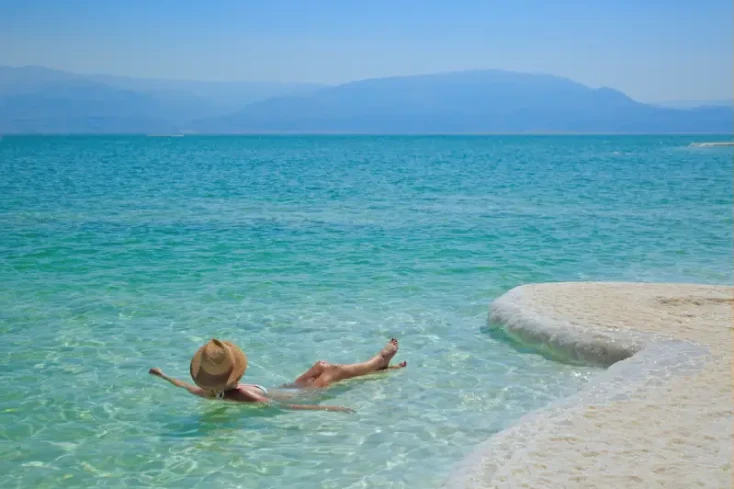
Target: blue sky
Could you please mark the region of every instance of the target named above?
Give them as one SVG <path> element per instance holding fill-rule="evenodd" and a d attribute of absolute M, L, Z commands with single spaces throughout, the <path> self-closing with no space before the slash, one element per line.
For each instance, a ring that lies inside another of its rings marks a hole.
<path fill-rule="evenodd" d="M 84 73 L 107 73 L 128 76 L 209 80 L 263 80 L 337 83 L 364 78 L 483 68 L 549 73 L 564 76 L 591 86 L 611 86 L 641 101 L 732 99 L 733 75 L 732 0 L 665 1 L 659 0 L 558 1 L 392 0 L 331 1 L 221 0 L 216 2 L 159 0 L 95 1 L 55 0 L 0 1 L 0 65 L 38 65 Z"/>

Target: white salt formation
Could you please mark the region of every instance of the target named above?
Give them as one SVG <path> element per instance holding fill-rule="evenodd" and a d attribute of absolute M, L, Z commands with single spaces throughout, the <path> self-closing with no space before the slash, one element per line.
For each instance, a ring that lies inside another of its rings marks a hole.
<path fill-rule="evenodd" d="M 490 323 L 518 341 L 532 344 L 549 354 L 574 360 L 611 366 L 577 395 L 530 415 L 486 442 L 461 464 L 445 486 L 452 488 L 682 488 L 705 488 L 728 489 L 732 487 L 732 287 L 677 284 L 561 283 L 520 286 L 499 298 L 491 307 Z"/>

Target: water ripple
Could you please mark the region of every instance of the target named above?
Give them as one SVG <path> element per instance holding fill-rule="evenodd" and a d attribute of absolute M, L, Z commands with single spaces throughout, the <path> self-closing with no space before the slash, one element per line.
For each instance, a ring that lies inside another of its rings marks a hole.
<path fill-rule="evenodd" d="M 295 488 L 432 487 L 474 446 L 528 412 L 579 389 L 598 370 L 556 363 L 527 351 L 518 351 L 483 331 L 489 301 L 525 281 L 614 280 L 732 283 L 731 148 L 690 148 L 686 137 L 447 138 L 307 137 L 257 138 L 5 137 L 0 148 L 0 268 L 0 383 L 0 487 L 291 487 Z M 318 358 L 350 363 L 371 355 L 388 337 L 399 336 L 408 370 L 351 382 L 325 392 L 320 401 L 356 408 L 355 416 L 216 405 L 196 400 L 146 376 L 152 365 L 185 379 L 191 352 L 212 335 L 236 340 L 251 357 L 247 378 L 270 386 L 291 380 Z"/>

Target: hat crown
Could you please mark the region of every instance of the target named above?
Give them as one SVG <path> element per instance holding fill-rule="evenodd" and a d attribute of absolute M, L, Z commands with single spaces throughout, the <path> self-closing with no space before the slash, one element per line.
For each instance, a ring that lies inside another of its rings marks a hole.
<path fill-rule="evenodd" d="M 232 356 L 227 345 L 216 339 L 212 339 L 206 344 L 202 353 L 201 364 L 201 368 L 210 374 L 217 375 L 227 371 L 231 368 L 233 363 Z"/>

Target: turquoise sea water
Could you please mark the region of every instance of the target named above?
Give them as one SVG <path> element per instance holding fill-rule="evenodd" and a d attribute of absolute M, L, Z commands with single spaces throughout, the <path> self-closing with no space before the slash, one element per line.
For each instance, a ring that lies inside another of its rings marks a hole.
<path fill-rule="evenodd" d="M 574 280 L 676 281 L 731 284 L 732 280 L 732 148 L 690 148 L 690 142 L 722 139 L 683 137 L 493 137 L 5 137 L 0 147 L 0 487 L 158 487 L 287 488 L 437 487 L 455 464 L 477 444 L 530 411 L 578 390 L 598 370 L 554 362 L 498 341 L 484 330 L 490 300 L 517 285 L 528 282 Z M 402 341 L 398 358 L 410 366 L 399 372 L 348 382 L 308 401 L 351 406 L 357 414 L 286 411 L 207 403 L 146 374 L 152 365 L 187 381 L 190 354 L 211 336 L 234 340 L 248 353 L 251 364 L 244 379 L 271 386 L 291 380 L 318 359 L 347 363 L 368 358 L 393 335 Z"/>

